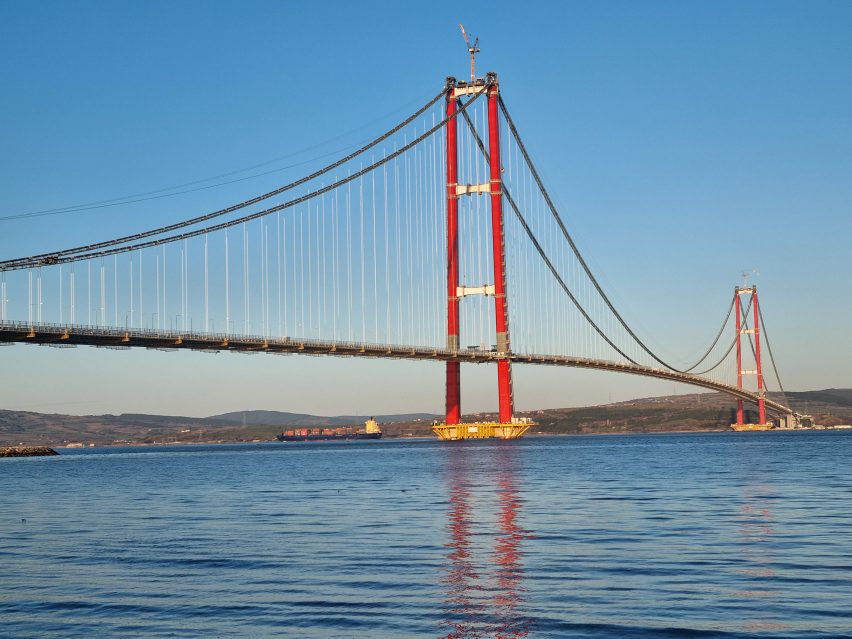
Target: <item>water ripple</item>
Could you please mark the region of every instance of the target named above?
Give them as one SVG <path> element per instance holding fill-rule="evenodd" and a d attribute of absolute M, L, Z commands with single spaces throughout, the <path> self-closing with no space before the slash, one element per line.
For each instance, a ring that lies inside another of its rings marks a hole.
<path fill-rule="evenodd" d="M 812 432 L 604 437 L 536 438 L 514 442 L 466 442 L 458 447 L 427 441 L 388 441 L 342 445 L 233 445 L 72 451 L 45 461 L 0 460 L 4 489 L 0 498 L 0 634 L 4 639 L 94 637 L 490 638 L 665 638 L 669 637 L 795 639 L 852 636 L 852 523 L 851 433 Z"/>

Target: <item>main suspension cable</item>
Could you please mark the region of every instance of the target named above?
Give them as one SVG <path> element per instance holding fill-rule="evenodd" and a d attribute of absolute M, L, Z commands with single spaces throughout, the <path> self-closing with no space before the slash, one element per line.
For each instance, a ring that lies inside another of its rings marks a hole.
<path fill-rule="evenodd" d="M 59 263 L 60 258 L 70 255 L 89 252 L 166 233 L 210 220 L 236 211 L 273 197 L 313 180 L 346 163 L 385 140 L 412 122 L 438 102 L 445 95 L 446 87 L 425 105 L 391 129 L 348 155 L 302 178 L 273 190 L 231 206 L 187 220 L 147 231 L 93 244 L 16 259 L 0 261 L 0 270 L 12 270 L 42 264 L 47 265 Z"/>
<path fill-rule="evenodd" d="M 75 249 L 68 250 L 62 255 L 56 253 L 50 254 L 50 261 L 38 259 L 43 256 L 0 262 L 0 270 L 19 270 L 36 266 L 62 264 L 123 253 L 179 241 L 242 224 L 291 207 L 307 201 L 345 185 L 398 157 L 429 137 L 454 118 L 458 116 L 490 88 L 493 83 L 486 83 L 476 93 L 473 98 L 456 112 L 450 115 L 419 136 L 392 153 L 343 178 L 290 201 L 238 218 L 179 234 L 122 246 L 113 246 L 122 242 L 116 241 L 101 243 L 109 248 L 87 252 L 74 253 Z M 159 233 L 149 232 L 132 237 L 139 239 Z M 177 228 L 189 226 L 189 221 L 171 226 Z M 303 183 L 319 174 L 315 173 L 307 178 L 303 178 L 299 183 Z M 210 216 L 202 216 L 208 220 Z"/>
<path fill-rule="evenodd" d="M 538 241 L 532 233 L 530 228 L 522 217 L 518 208 L 511 197 L 508 187 L 504 184 L 503 189 L 510 204 L 521 221 L 523 227 L 548 267 L 570 299 L 594 329 L 600 335 L 618 352 L 634 364 L 637 363 L 629 357 L 620 349 L 614 345 L 595 322 L 591 318 L 576 298 L 568 288 L 563 279 L 559 276 L 548 257 L 544 254 Z M 720 339 L 729 320 L 734 307 L 733 297 L 720 328 L 710 346 L 697 362 L 687 369 L 676 372 L 688 373 L 698 367 L 711 353 Z M 478 147 L 487 162 L 491 160 L 485 145 L 468 114 L 464 112 L 463 116 L 475 139 Z M 572 242 L 574 250 L 596 287 L 600 290 L 578 252 Z M 709 372 L 719 366 L 733 347 L 733 342 L 719 363 L 703 372 Z M 549 201 L 549 197 L 544 191 L 541 183 L 536 176 L 543 194 Z M 600 291 L 602 295 L 609 305 L 609 300 Z M 634 338 L 644 347 L 631 332 Z M 518 140 L 520 148 L 523 144 Z M 534 169 L 530 164 L 530 167 L 534 174 Z M 504 113 L 509 121 L 504 107 Z"/>
<path fill-rule="evenodd" d="M 732 297 L 730 305 L 725 315 L 725 317 L 715 338 L 710 346 L 698 361 L 692 366 L 681 372 L 690 372 L 699 366 L 710 354 L 715 347 L 722 335 L 727 325 L 734 307 L 734 298 Z"/>
<path fill-rule="evenodd" d="M 357 132 L 385 118 L 396 114 L 400 108 L 371 120 L 363 125 L 293 152 L 268 160 L 237 169 L 175 185 L 106 199 L 53 208 L 32 211 L 0 216 L 0 221 L 82 212 L 103 208 L 118 206 L 174 196 L 214 188 L 261 177 L 305 165 L 341 153 L 360 144 L 354 143 L 284 166 L 224 181 L 213 182 L 219 180 L 278 163 L 284 160 L 302 155 L 310 151 L 323 147 Z M 209 182 L 215 183 L 201 186 Z"/>
<path fill-rule="evenodd" d="M 616 309 L 594 276 L 560 217 L 556 208 L 538 173 L 524 144 L 501 96 L 498 96 L 500 106 L 512 134 L 540 190 L 551 213 L 565 238 L 568 242 L 591 282 L 616 319 L 641 348 L 656 361 L 665 367 L 676 372 L 686 372 L 669 364 L 661 359 L 636 335 Z"/>
<path fill-rule="evenodd" d="M 699 376 L 711 372 L 720 366 L 731 352 L 736 344 L 737 336 L 735 336 L 728 348 L 718 361 L 711 367 L 699 372 L 691 374 Z M 752 302 L 750 299 L 749 302 L 745 309 L 742 313 L 743 321 L 747 321 L 751 308 Z"/>

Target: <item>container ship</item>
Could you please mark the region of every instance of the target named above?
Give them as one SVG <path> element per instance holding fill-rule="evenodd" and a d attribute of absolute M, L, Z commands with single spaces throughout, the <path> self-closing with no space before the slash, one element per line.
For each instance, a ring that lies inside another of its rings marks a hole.
<path fill-rule="evenodd" d="M 358 430 L 353 427 L 323 428 L 304 428 L 287 430 L 276 436 L 278 441 L 286 442 L 309 441 L 350 440 L 379 440 L 383 435 L 377 422 L 372 417 L 365 422 L 364 430 Z"/>

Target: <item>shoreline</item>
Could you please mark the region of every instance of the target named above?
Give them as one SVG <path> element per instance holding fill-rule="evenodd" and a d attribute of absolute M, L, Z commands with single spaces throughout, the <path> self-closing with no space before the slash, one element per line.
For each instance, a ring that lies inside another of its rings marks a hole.
<path fill-rule="evenodd" d="M 270 440 L 216 440 L 194 441 L 152 442 L 127 442 L 112 444 L 96 444 L 92 446 L 87 445 L 82 447 L 77 446 L 55 445 L 56 449 L 75 450 L 84 450 L 125 447 L 130 448 L 137 448 L 177 446 L 234 445 L 265 444 L 276 444 L 335 443 L 322 441 L 314 442 L 279 442 L 271 438 Z M 568 433 L 529 433 L 521 439 L 530 439 L 550 437 L 588 437 L 611 436 L 648 436 L 682 434 L 698 434 L 736 432 L 730 429 L 715 429 L 701 429 L 654 431 L 596 432 Z M 439 442 L 438 438 L 428 435 L 416 436 L 385 436 L 374 444 L 379 445 L 381 441 L 430 441 Z M 791 432 L 817 430 L 836 430 L 834 429 L 774 429 L 760 432 Z"/>
<path fill-rule="evenodd" d="M 232 440 L 228 439 L 209 439 L 211 440 L 100 443 L 95 442 L 80 444 L 76 442 L 60 444 L 53 443 L 49 445 L 40 444 L 0 446 L 0 457 L 50 456 L 61 454 L 56 450 L 69 451 L 125 447 L 129 448 L 144 447 L 224 445 L 268 444 L 305 443 L 303 442 L 279 442 L 273 439 Z M 523 439 L 551 437 L 583 437 L 649 435 L 696 434 L 736 432 L 728 428 L 706 428 L 702 429 L 684 429 L 637 431 L 573 432 L 528 432 Z M 381 441 L 401 441 L 405 440 L 422 441 L 440 441 L 431 435 L 409 435 L 397 436 L 385 434 Z M 852 430 L 848 427 L 820 427 L 818 428 L 778 428 L 759 432 L 789 432 L 822 430 L 831 431 L 839 431 Z M 53 452 L 25 452 L 29 450 L 51 451 Z"/>
<path fill-rule="evenodd" d="M 33 446 L 20 445 L 16 446 L 0 447 L 0 457 L 28 457 L 51 456 L 55 456 L 60 454 L 54 448 L 46 446 Z"/>

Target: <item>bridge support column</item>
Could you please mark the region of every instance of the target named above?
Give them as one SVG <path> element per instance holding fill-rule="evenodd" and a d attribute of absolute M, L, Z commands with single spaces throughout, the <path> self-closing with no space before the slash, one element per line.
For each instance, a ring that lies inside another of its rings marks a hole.
<path fill-rule="evenodd" d="M 743 389 L 743 374 L 756 375 L 758 414 L 757 425 L 747 423 L 745 430 L 753 429 L 757 426 L 765 427 L 767 423 L 764 383 L 762 368 L 760 344 L 760 313 L 756 286 L 749 287 L 737 287 L 735 291 L 736 333 L 737 385 L 739 389 Z M 742 354 L 741 339 L 744 334 L 754 335 L 752 348 L 756 367 L 752 370 L 742 370 Z M 741 297 L 745 295 L 750 296 L 753 316 L 752 329 L 744 328 Z M 738 400 L 737 409 L 737 421 L 734 426 L 744 426 L 743 407 L 742 400 Z"/>
<path fill-rule="evenodd" d="M 759 424 L 766 424 L 766 416 L 764 392 L 760 345 L 759 312 L 757 289 L 754 285 L 752 291 L 754 311 L 754 319 L 753 323 L 754 329 L 755 358 L 756 364 L 757 388 L 759 398 L 758 402 Z"/>
<path fill-rule="evenodd" d="M 490 73 L 488 79 L 493 82 L 488 93 L 488 116 L 492 234 L 495 300 L 496 312 L 496 343 L 498 355 L 510 353 L 510 347 L 506 290 L 506 277 L 502 204 L 502 173 L 499 138 L 498 104 L 499 90 L 496 75 Z M 511 369 L 509 359 L 498 359 L 498 368 L 499 422 L 510 423 L 513 416 L 513 403 Z"/>
<path fill-rule="evenodd" d="M 458 285 L 459 281 L 458 250 L 458 203 L 457 182 L 458 178 L 457 125 L 457 118 L 452 118 L 446 122 L 446 163 L 447 199 L 447 349 L 455 352 L 459 350 L 459 308 Z M 451 425 L 459 424 L 461 420 L 460 365 L 459 361 L 447 361 L 446 366 L 446 424 Z M 457 111 L 457 97 L 455 93 L 456 78 L 447 78 L 446 115 L 451 116 Z"/>
<path fill-rule="evenodd" d="M 743 389 L 741 340 L 742 330 L 742 310 L 739 289 L 735 290 L 735 308 L 736 320 L 735 324 L 736 336 L 736 355 L 737 377 L 737 388 Z M 741 425 L 744 423 L 743 403 L 742 399 L 738 399 L 737 403 L 736 424 Z"/>

